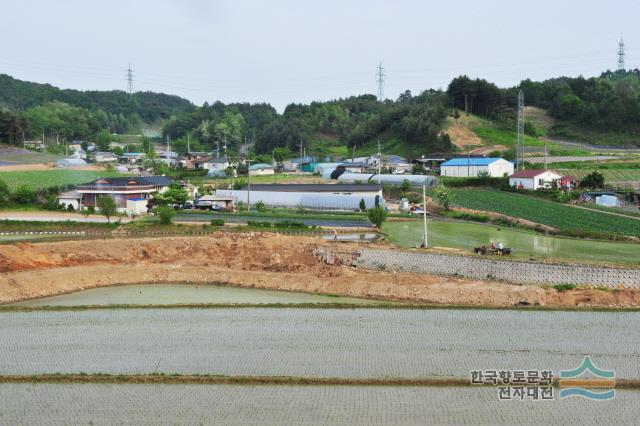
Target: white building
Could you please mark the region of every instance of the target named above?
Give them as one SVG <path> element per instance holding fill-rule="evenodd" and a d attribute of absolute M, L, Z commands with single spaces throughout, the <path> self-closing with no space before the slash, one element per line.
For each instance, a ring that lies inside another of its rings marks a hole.
<path fill-rule="evenodd" d="M 203 169 L 208 170 L 213 170 L 223 172 L 231 165 L 229 159 L 226 157 L 221 157 L 219 158 L 212 158 L 206 162 L 202 164 Z"/>
<path fill-rule="evenodd" d="M 523 170 L 512 174 L 509 178 L 509 185 L 518 189 L 535 190 L 542 188 L 552 188 L 556 187 L 556 182 L 562 178 L 563 176 L 551 170 L 538 170 L 532 169 L 530 170 Z"/>
<path fill-rule="evenodd" d="M 367 209 L 380 205 L 384 207 L 384 200 L 381 186 L 376 184 L 275 184 L 271 185 L 251 185 L 250 194 L 247 187 L 240 190 L 216 190 L 216 196 L 233 196 L 238 202 L 254 204 L 260 200 L 268 207 L 275 207 L 294 208 L 301 207 L 310 209 L 339 210 L 359 210 L 360 201 L 364 200 Z"/>
<path fill-rule="evenodd" d="M 487 175 L 491 177 L 503 177 L 512 175 L 514 171 L 514 164 L 502 158 L 455 158 L 440 164 L 441 176 L 454 177 L 469 177 L 474 178 L 483 175 Z"/>

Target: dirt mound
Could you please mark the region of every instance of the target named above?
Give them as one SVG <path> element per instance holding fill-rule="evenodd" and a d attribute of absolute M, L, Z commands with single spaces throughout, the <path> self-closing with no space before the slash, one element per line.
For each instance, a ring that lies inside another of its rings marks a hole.
<path fill-rule="evenodd" d="M 542 306 L 640 306 L 640 291 L 625 289 L 616 290 L 578 289 L 560 293 L 552 288 L 528 286 L 390 271 L 367 271 L 339 264 L 328 265 L 316 259 L 313 253 L 318 247 L 332 244 L 319 238 L 285 236 L 266 233 L 219 233 L 204 237 L 175 237 L 148 239 L 112 239 L 30 244 L 25 243 L 0 246 L 0 304 L 90 288 L 121 284 L 166 283 L 221 283 L 236 286 L 321 293 L 446 305 L 497 306 L 537 305 Z M 345 244 L 340 246 L 346 257 L 359 247 L 354 244 Z"/>

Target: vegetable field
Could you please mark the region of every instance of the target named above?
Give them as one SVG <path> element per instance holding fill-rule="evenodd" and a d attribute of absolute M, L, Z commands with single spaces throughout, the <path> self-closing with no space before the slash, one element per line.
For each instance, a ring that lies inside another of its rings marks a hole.
<path fill-rule="evenodd" d="M 640 237 L 640 220 L 620 217 L 598 212 L 580 209 L 554 202 L 519 194 L 490 190 L 475 190 L 459 189 L 451 191 L 452 197 L 452 204 L 471 209 L 496 212 L 511 216 L 516 217 L 554 227 L 564 231 L 603 233 Z"/>
<path fill-rule="evenodd" d="M 640 181 L 640 169 L 602 169 L 598 170 L 604 175 L 606 182 L 627 181 Z M 593 171 L 589 169 L 560 169 L 559 172 L 563 174 L 573 175 L 581 178 Z"/>
<path fill-rule="evenodd" d="M 99 177 L 106 177 L 127 176 L 124 174 L 113 171 L 74 170 L 55 169 L 51 170 L 25 171 L 12 171 L 0 172 L 0 181 L 5 182 L 12 191 L 21 186 L 25 186 L 34 189 L 39 189 L 53 187 L 62 187 L 68 185 L 74 185 L 89 182 Z"/>

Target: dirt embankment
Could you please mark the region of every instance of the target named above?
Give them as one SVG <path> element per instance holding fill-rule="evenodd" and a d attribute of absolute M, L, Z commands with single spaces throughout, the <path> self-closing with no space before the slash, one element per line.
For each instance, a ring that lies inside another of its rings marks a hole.
<path fill-rule="evenodd" d="M 425 303 L 494 306 L 535 305 L 558 306 L 595 305 L 602 306 L 640 305 L 640 292 L 629 290 L 600 291 L 596 290 L 575 290 L 559 293 L 553 289 L 407 273 L 359 270 L 351 267 L 326 265 L 316 260 L 312 253 L 315 248 L 328 242 L 310 237 L 295 237 L 261 233 L 247 234 L 218 233 L 207 237 L 181 237 L 146 239 L 118 239 L 11 245 L 0 246 L 0 304 L 89 288 L 119 284 L 162 283 L 221 283 L 237 286 L 334 294 L 359 297 L 372 297 L 393 300 L 407 300 Z M 345 251 L 356 250 L 356 245 L 342 245 Z"/>

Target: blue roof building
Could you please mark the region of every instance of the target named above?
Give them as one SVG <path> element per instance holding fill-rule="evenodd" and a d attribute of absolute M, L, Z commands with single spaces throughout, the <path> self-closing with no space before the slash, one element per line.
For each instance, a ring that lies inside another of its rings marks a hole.
<path fill-rule="evenodd" d="M 501 177 L 510 176 L 514 171 L 514 164 L 502 158 L 473 158 L 463 157 L 452 159 L 441 164 L 441 175 L 449 177 L 476 177 L 484 175 L 492 177 Z"/>

